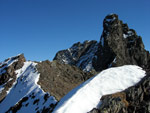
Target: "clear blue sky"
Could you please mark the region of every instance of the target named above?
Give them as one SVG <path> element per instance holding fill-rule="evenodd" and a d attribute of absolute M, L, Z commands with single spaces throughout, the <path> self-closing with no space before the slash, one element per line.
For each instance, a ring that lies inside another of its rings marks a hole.
<path fill-rule="evenodd" d="M 52 60 L 55 55 L 57 51 L 68 48 L 74 43 L 79 41 L 82 42 L 85 40 L 95 40 L 99 41 L 102 31 L 102 26 L 103 20 L 106 15 L 110 13 L 115 13 L 119 15 L 119 17 L 123 22 L 128 23 L 129 27 L 135 29 L 138 35 L 142 36 L 146 49 L 150 51 L 150 0 L 0 0 L 0 61 L 3 61 L 5 58 L 16 55 L 20 53 L 24 53 L 27 60 L 31 60 L 38 61 L 45 60 L 47 59 Z"/>

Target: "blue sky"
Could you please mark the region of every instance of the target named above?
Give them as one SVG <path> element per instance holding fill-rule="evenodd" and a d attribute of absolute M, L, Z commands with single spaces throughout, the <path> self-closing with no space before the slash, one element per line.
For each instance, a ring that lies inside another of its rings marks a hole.
<path fill-rule="evenodd" d="M 23 52 L 27 60 L 39 61 L 48 59 L 52 60 L 55 55 L 57 51 L 68 48 L 74 43 L 79 41 L 82 42 L 85 40 L 95 40 L 99 41 L 102 31 L 103 27 L 102 26 L 103 20 L 106 15 L 110 13 L 114 13 L 118 14 L 120 19 L 125 23 L 128 23 L 128 27 L 135 29 L 138 35 L 142 36 L 144 44 L 146 49 L 150 51 L 150 27 L 150 0 L 0 0 L 0 52 L 1 56 L 0 57 L 0 61 L 2 61 L 8 57 L 16 55 Z"/>

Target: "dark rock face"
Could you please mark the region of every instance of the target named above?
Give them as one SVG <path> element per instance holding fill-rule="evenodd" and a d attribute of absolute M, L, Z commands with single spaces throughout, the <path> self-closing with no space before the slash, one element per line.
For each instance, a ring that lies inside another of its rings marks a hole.
<path fill-rule="evenodd" d="M 56 97 L 57 100 L 59 100 L 70 91 L 77 86 L 86 80 L 93 76 L 93 74 L 84 72 L 78 68 L 74 66 L 71 66 L 67 64 L 58 63 L 57 61 L 49 62 L 51 61 L 45 61 L 38 63 L 37 68 L 37 69 L 40 74 L 40 78 L 38 83 L 44 91 L 48 92 L 52 95 Z"/>
<path fill-rule="evenodd" d="M 118 19 L 118 15 L 114 14 L 110 15 L 106 16 L 103 23 L 103 28 L 104 28 L 100 41 L 97 53 L 96 54 L 97 58 L 94 64 L 94 68 L 96 71 L 100 71 L 107 68 L 112 67 L 130 64 L 137 65 L 143 67 L 147 72 L 147 76 L 142 79 L 141 82 L 134 86 L 122 92 L 121 92 L 114 94 L 103 96 L 101 99 L 102 103 L 99 109 L 94 109 L 88 113 L 150 113 L 150 100 L 148 94 L 150 94 L 150 71 L 147 69 L 150 69 L 150 56 L 149 52 L 144 49 L 144 45 L 140 36 L 137 36 L 136 32 L 132 29 L 129 29 L 127 24 L 125 24 L 120 20 Z"/>
<path fill-rule="evenodd" d="M 5 92 L 9 90 L 8 89 L 12 86 L 16 79 L 16 75 L 15 71 L 23 66 L 23 65 L 25 61 L 24 55 L 22 54 L 20 55 L 6 59 L 2 64 L 1 62 L 0 69 L 0 85 L 3 85 L 4 89 L 3 89 L 1 93 L 0 91 L 0 102 L 4 99 L 7 93 Z M 12 65 L 9 65 L 10 64 Z"/>
<path fill-rule="evenodd" d="M 129 29 L 127 24 L 125 24 L 120 20 L 118 19 L 118 15 L 114 14 L 112 14 L 107 16 L 106 16 L 103 23 L 103 28 L 104 28 L 100 41 L 97 53 L 96 54 L 98 57 L 94 66 L 94 68 L 98 71 L 108 68 L 112 66 L 120 66 L 129 64 L 138 65 L 142 67 L 143 67 L 147 66 L 148 62 L 149 52 L 144 49 L 144 45 L 140 36 L 137 36 L 136 32 L 132 29 Z"/>
<path fill-rule="evenodd" d="M 92 69 L 97 71 L 98 72 L 108 68 L 111 67 L 126 65 L 130 64 L 137 65 L 142 67 L 146 67 L 150 59 L 149 52 L 145 50 L 144 45 L 142 41 L 142 38 L 136 34 L 136 33 L 133 29 L 129 29 L 128 25 L 123 23 L 120 19 L 119 21 L 118 15 L 114 14 L 113 14 L 106 16 L 103 22 L 103 32 L 100 39 L 100 41 L 98 44 L 96 41 L 92 41 L 88 42 L 89 41 L 84 42 L 83 44 L 79 43 L 74 44 L 72 47 L 66 50 L 63 50 L 57 53 L 54 59 L 61 63 L 74 65 L 78 67 L 79 67 L 85 71 L 91 71 Z"/>
<path fill-rule="evenodd" d="M 150 113 L 150 100 L 149 96 L 150 92 L 150 70 L 147 70 L 147 76 L 142 79 L 138 84 L 125 90 L 125 91 L 109 95 L 103 96 L 101 99 L 102 103 L 99 109 L 94 109 L 98 112 L 95 113 Z M 94 113 L 93 110 L 89 113 Z"/>
<path fill-rule="evenodd" d="M 80 43 L 80 42 L 74 44 L 71 48 L 64 50 L 58 52 L 54 58 L 54 60 L 56 60 L 60 63 L 74 65 L 78 67 L 79 67 L 85 71 L 91 71 L 93 68 L 93 59 L 94 59 L 98 58 L 95 55 L 95 54 L 97 51 L 98 46 L 98 42 L 93 40 L 91 41 L 85 41 L 84 43 Z"/>
<path fill-rule="evenodd" d="M 4 84 L 5 83 L 9 80 L 10 77 L 13 77 L 14 73 L 14 71 L 22 67 L 24 62 L 25 62 L 25 59 L 22 53 L 21 55 L 10 58 L 12 59 L 9 58 L 4 61 L 3 64 L 0 65 L 0 75 L 1 73 L 0 80 L 0 85 Z M 13 64 L 9 66 L 9 63 L 13 63 Z"/>

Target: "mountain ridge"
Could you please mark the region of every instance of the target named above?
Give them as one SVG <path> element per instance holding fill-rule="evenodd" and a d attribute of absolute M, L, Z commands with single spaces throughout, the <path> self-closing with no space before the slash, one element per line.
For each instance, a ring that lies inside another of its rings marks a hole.
<path fill-rule="evenodd" d="M 93 78 L 97 78 L 100 73 L 103 76 L 107 70 L 120 69 L 120 70 L 116 72 L 111 71 L 106 75 L 111 75 L 113 79 L 117 74 L 120 78 L 126 75 L 129 70 L 135 74 L 127 74 L 134 80 L 134 84 L 130 88 L 121 90 L 121 92 L 113 92 L 113 94 L 104 93 L 104 95 L 101 94 L 98 89 L 93 93 L 96 95 L 101 95 L 104 97 L 100 97 L 95 101 L 102 102 L 101 106 L 96 108 L 97 105 L 92 106 L 93 110 L 91 111 L 86 111 L 86 105 L 91 105 L 90 101 L 88 101 L 79 106 L 79 108 L 84 109 L 83 111 L 94 113 L 102 113 L 106 111 L 114 113 L 124 112 L 137 112 L 142 109 L 146 112 L 149 112 L 149 100 L 145 101 L 148 97 L 150 80 L 149 82 L 150 59 L 150 55 L 148 51 L 146 51 L 141 37 L 136 34 L 135 30 L 129 28 L 128 25 L 119 20 L 118 15 L 114 14 L 110 14 L 105 17 L 103 23 L 103 31 L 99 42 L 93 40 L 89 41 L 85 41 L 81 44 L 80 42 L 73 44 L 69 49 L 58 51 L 53 61 L 47 61 L 49 60 L 38 62 L 26 61 L 26 60 L 23 54 L 18 55 L 14 57 L 10 57 L 0 64 L 0 111 L 5 113 L 14 112 L 12 113 L 26 112 L 32 108 L 31 112 L 42 113 L 48 113 L 53 111 L 62 101 L 61 99 L 71 93 L 75 90 L 81 94 L 85 94 L 86 95 L 77 101 L 73 99 L 73 102 L 79 102 L 83 99 L 88 100 L 87 95 L 92 95 L 92 89 L 88 92 L 84 93 L 78 87 L 91 82 L 87 82 Z M 147 72 L 146 79 L 142 78 L 144 75 L 137 73 L 133 70 L 128 69 L 124 72 L 121 66 L 127 67 L 131 67 L 129 65 L 136 67 L 140 66 L 139 68 Z M 96 85 L 87 84 L 86 90 L 88 90 L 92 87 L 97 87 L 100 85 L 99 80 Z M 142 76 L 141 78 L 142 80 L 138 83 L 136 81 L 136 75 Z M 76 93 L 68 98 L 69 101 Z M 107 82 L 107 78 L 103 81 Z M 114 84 L 118 82 L 115 80 Z M 135 102 L 137 105 L 133 106 Z M 111 86 L 107 87 L 111 89 Z M 114 105 L 111 105 L 113 101 Z M 62 111 L 59 108 L 58 111 Z M 56 113 L 57 110 L 53 112 Z M 134 76 L 133 78 L 130 76 Z"/>
<path fill-rule="evenodd" d="M 103 23 L 103 30 L 102 34 L 100 38 L 100 41 L 96 43 L 96 48 L 94 48 L 94 52 L 92 51 L 87 54 L 86 51 L 86 47 L 87 46 L 90 44 L 92 47 L 93 43 L 88 43 L 83 42 L 83 44 L 81 43 L 77 43 L 70 48 L 75 47 L 73 46 L 78 45 L 74 51 L 73 50 L 71 55 L 69 51 L 70 49 L 71 48 L 68 49 L 57 52 L 55 58 L 54 56 L 54 60 L 56 60 L 61 63 L 69 64 L 74 65 L 84 70 L 85 71 L 89 71 L 93 70 L 99 72 L 110 67 L 120 66 L 125 65 L 133 64 L 134 65 L 138 65 L 143 67 L 147 66 L 148 63 L 150 59 L 150 56 L 148 51 L 146 51 L 141 37 L 136 34 L 135 30 L 129 28 L 127 24 L 124 24 L 120 19 L 119 21 L 118 15 L 114 14 L 110 14 L 105 17 Z M 88 69 L 83 68 L 81 65 L 77 65 L 72 59 L 67 60 L 68 56 L 72 58 L 73 58 L 75 53 L 76 53 L 78 52 L 79 56 L 78 60 L 77 58 L 76 61 L 77 63 L 84 64 L 84 61 L 88 61 L 90 64 Z M 81 51 L 83 52 L 78 51 L 79 47 L 80 48 L 82 48 L 85 52 Z M 91 55 L 92 53 L 92 57 L 91 59 Z M 85 46 L 81 46 L 84 45 L 85 45 Z M 79 59 L 82 58 L 84 59 Z"/>

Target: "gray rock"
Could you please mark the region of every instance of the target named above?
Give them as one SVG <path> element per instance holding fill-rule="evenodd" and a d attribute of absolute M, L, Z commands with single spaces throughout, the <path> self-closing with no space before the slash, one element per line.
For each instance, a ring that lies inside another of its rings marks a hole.
<path fill-rule="evenodd" d="M 130 64 L 137 65 L 144 67 L 148 66 L 149 58 L 149 52 L 145 50 L 144 45 L 142 41 L 142 38 L 136 34 L 136 33 L 133 29 L 129 29 L 127 24 L 124 24 L 120 19 L 119 21 L 118 15 L 114 14 L 113 14 L 106 16 L 103 22 L 103 27 L 104 29 L 101 37 L 97 53 L 96 54 L 98 57 L 96 61 L 95 62 L 94 68 L 96 71 L 100 71 L 104 69 L 106 69 L 110 67 L 126 65 Z"/>
<path fill-rule="evenodd" d="M 16 75 L 15 71 L 18 69 L 22 68 L 23 65 L 26 60 L 25 59 L 25 58 L 23 54 L 20 54 L 20 55 L 6 59 L 3 63 L 4 64 L 0 66 L 0 85 L 3 85 L 4 89 L 3 89 L 1 93 L 0 91 L 0 102 L 4 99 L 7 94 L 6 92 L 7 92 L 10 87 L 12 87 L 12 86 L 16 79 Z M 16 62 L 13 62 L 9 67 L 8 63 L 12 61 L 15 61 L 16 59 Z"/>
<path fill-rule="evenodd" d="M 71 66 L 67 64 L 63 64 L 56 61 L 51 62 L 47 60 L 48 61 L 44 61 L 39 63 L 38 62 L 37 69 L 40 74 L 40 78 L 38 82 L 38 83 L 45 92 L 49 92 L 52 96 L 55 96 L 58 101 L 70 91 L 77 86 L 94 75 L 95 74 L 85 72 L 75 66 Z"/>
<path fill-rule="evenodd" d="M 126 65 L 131 64 L 140 66 L 144 68 L 149 66 L 150 64 L 150 56 L 149 52 L 145 50 L 144 45 L 142 41 L 142 38 L 136 34 L 135 30 L 129 28 L 127 24 L 124 24 L 120 19 L 119 21 L 118 15 L 114 14 L 112 14 L 106 16 L 103 22 L 103 32 L 101 36 L 100 41 L 99 43 L 95 41 L 86 41 L 82 44 L 83 43 L 78 43 L 74 44 L 71 48 L 65 50 L 59 51 L 56 55 L 54 59 L 61 63 L 66 64 L 74 65 L 81 68 L 82 70 L 87 71 L 95 70 L 98 72 L 111 67 Z"/>
<path fill-rule="evenodd" d="M 85 41 L 84 43 L 80 43 L 80 42 L 74 44 L 71 48 L 64 50 L 58 52 L 54 58 L 54 60 L 56 60 L 60 63 L 64 64 L 68 64 L 76 66 L 80 68 L 85 71 L 89 71 L 94 70 L 93 65 L 93 59 L 95 59 L 98 57 L 96 56 L 95 55 L 96 51 L 97 53 L 98 46 L 98 42 L 93 40 L 91 41 Z"/>

